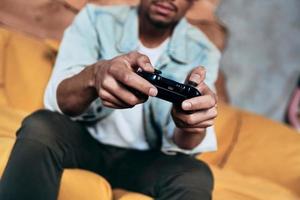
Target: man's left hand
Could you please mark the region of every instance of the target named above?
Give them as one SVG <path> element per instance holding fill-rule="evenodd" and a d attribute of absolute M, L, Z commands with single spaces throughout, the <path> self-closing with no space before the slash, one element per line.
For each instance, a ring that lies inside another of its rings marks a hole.
<path fill-rule="evenodd" d="M 188 99 L 182 102 L 181 107 L 173 106 L 172 111 L 172 116 L 176 126 L 175 134 L 173 139 L 178 146 L 182 146 L 186 148 L 192 148 L 201 142 L 205 135 L 206 128 L 212 126 L 217 115 L 217 96 L 204 82 L 206 72 L 203 67 L 196 67 L 187 77 L 186 82 L 192 82 L 198 85 L 195 87 L 201 92 L 201 96 Z"/>

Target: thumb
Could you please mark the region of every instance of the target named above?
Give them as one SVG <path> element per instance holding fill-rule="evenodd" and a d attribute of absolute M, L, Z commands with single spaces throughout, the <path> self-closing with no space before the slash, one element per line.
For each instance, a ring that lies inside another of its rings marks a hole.
<path fill-rule="evenodd" d="M 191 71 L 187 77 L 185 82 L 188 84 L 189 84 L 195 87 L 199 84 L 205 80 L 206 74 L 206 69 L 203 67 L 197 67 L 195 68 Z"/>

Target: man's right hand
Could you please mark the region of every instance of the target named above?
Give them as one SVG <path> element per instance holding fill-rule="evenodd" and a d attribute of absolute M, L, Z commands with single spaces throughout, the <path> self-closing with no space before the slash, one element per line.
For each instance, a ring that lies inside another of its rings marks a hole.
<path fill-rule="evenodd" d="M 137 52 L 132 52 L 127 54 L 116 57 L 110 60 L 104 60 L 100 61 L 93 66 L 94 77 L 89 86 L 95 86 L 98 96 L 101 98 L 103 105 L 107 107 L 120 109 L 125 108 L 130 108 L 138 104 L 145 102 L 149 96 L 157 96 L 157 88 L 147 81 L 135 73 L 138 68 L 141 68 L 146 71 L 150 72 L 154 72 L 154 69 L 150 62 L 149 58 L 146 56 Z"/>

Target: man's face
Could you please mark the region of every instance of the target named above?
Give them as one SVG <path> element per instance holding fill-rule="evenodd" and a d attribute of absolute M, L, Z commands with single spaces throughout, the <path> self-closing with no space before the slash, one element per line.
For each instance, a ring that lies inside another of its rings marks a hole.
<path fill-rule="evenodd" d="M 155 25 L 165 27 L 171 25 L 172 25 L 177 22 L 184 16 L 195 0 L 141 0 L 140 7 L 141 14 L 144 14 L 150 21 L 152 23 Z"/>

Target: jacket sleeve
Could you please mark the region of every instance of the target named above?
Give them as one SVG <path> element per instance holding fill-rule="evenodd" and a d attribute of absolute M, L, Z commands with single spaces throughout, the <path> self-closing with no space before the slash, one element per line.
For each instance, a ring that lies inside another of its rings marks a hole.
<path fill-rule="evenodd" d="M 169 154 L 175 154 L 178 152 L 191 155 L 209 151 L 213 151 L 217 150 L 217 144 L 215 131 L 214 126 L 207 128 L 205 137 L 201 143 L 193 149 L 189 150 L 181 149 L 174 143 L 172 138 L 174 133 L 175 125 L 170 113 L 172 106 L 171 104 L 157 99 L 155 99 L 154 102 L 156 111 L 152 112 L 156 114 L 155 119 L 159 119 L 156 122 L 161 129 L 162 135 L 162 145 L 161 149 L 164 153 Z M 220 58 L 220 53 L 218 49 L 212 46 L 201 52 L 203 53 L 191 66 L 204 66 L 207 72 L 205 82 L 214 92 L 216 87 L 214 85 L 217 78 L 218 71 Z M 180 73 L 176 73 L 177 80 L 184 80 L 189 72 L 194 68 L 192 67 L 187 67 Z"/>
<path fill-rule="evenodd" d="M 84 8 L 81 11 L 75 18 L 72 24 L 68 27 L 64 33 L 63 39 L 60 46 L 58 54 L 53 71 L 45 92 L 44 97 L 44 102 L 45 108 L 55 111 L 62 112 L 59 107 L 57 102 L 57 98 L 56 94 L 58 85 L 65 79 L 73 76 L 77 74 L 82 71 L 85 67 L 95 63 L 101 58 L 100 51 L 100 44 L 94 24 L 95 24 L 92 13 L 94 9 L 89 5 Z M 111 110 L 103 107 L 99 98 L 90 105 L 90 106 L 81 116 L 75 117 L 75 119 L 82 120 L 92 121 L 98 119 L 107 115 Z"/>

